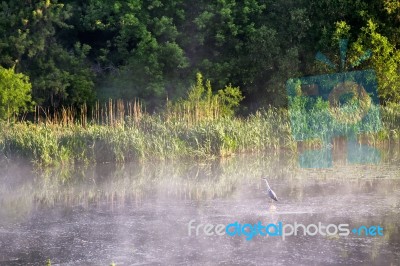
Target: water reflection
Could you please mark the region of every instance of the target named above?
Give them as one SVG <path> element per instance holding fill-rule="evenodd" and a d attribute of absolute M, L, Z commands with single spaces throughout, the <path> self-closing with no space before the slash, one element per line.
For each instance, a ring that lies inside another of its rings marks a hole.
<path fill-rule="evenodd" d="M 377 164 L 359 164 L 349 163 L 333 151 L 333 167 L 325 169 L 307 169 L 299 167 L 297 159 L 281 153 L 247 155 L 207 162 L 153 162 L 124 165 L 103 164 L 87 168 L 60 168 L 37 172 L 28 167 L 26 162 L 5 165 L 0 175 L 0 263 L 22 265 L 43 263 L 47 258 L 52 258 L 53 262 L 69 265 L 83 264 L 106 265 L 113 261 L 121 265 L 142 264 L 210 264 L 217 261 L 223 264 L 263 264 L 267 256 L 276 265 L 299 264 L 400 264 L 400 236 L 398 220 L 400 216 L 400 170 L 399 149 L 381 150 L 381 162 Z M 364 225 L 382 225 L 385 229 L 385 236 L 378 238 L 359 236 L 339 237 L 325 237 L 295 236 L 284 241 L 270 237 L 256 237 L 251 242 L 239 237 L 219 236 L 188 237 L 186 224 L 193 219 L 198 223 L 226 224 L 237 221 L 243 223 L 300 222 L 305 224 L 321 222 L 326 223 L 348 223 L 355 226 Z M 279 197 L 279 202 L 271 203 L 265 194 L 265 186 L 259 178 L 261 174 L 270 176 L 269 183 Z"/>

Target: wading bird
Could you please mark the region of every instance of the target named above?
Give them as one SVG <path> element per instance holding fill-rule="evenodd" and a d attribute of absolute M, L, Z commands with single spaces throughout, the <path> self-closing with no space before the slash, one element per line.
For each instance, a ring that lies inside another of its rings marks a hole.
<path fill-rule="evenodd" d="M 266 177 L 262 177 L 261 179 L 265 180 L 268 190 L 267 192 L 269 197 L 275 201 L 278 201 L 277 197 L 275 193 L 270 187 Z"/>

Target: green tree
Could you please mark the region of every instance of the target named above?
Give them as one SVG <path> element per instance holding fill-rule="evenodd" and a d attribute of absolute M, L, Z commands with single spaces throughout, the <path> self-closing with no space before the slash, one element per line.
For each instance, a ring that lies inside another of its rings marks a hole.
<path fill-rule="evenodd" d="M 6 69 L 0 66 L 0 118 L 9 120 L 15 115 L 17 115 L 21 112 L 32 110 L 31 109 L 33 103 L 31 99 L 31 89 L 32 87 L 27 76 L 21 73 L 15 73 L 14 68 Z"/>
<path fill-rule="evenodd" d="M 56 107 L 63 104 L 79 104 L 93 99 L 94 77 L 85 59 L 90 47 L 78 44 L 66 45 L 62 37 L 64 32 L 73 30 L 72 26 L 68 25 L 68 20 L 71 16 L 72 11 L 70 6 L 55 0 L 15 1 L 8 0 L 1 3 L 0 8 L 0 33 L 2 37 L 0 41 L 0 65 L 8 68 L 15 65 L 16 72 L 22 72 L 29 76 L 32 83 L 33 97 L 40 104 Z"/>
<path fill-rule="evenodd" d="M 183 13 L 181 6 L 182 1 L 106 1 L 90 0 L 84 6 L 81 19 L 83 23 L 82 32 L 95 38 L 87 41 L 89 45 L 97 48 L 93 55 L 93 59 L 98 67 L 97 70 L 102 77 L 100 81 L 100 95 L 117 98 L 130 98 L 139 97 L 145 100 L 149 107 L 159 106 L 167 97 L 167 92 L 172 93 L 188 78 L 182 74 L 188 66 L 188 61 L 182 48 L 177 41 L 179 34 L 176 24 L 182 23 Z"/>
<path fill-rule="evenodd" d="M 305 51 L 309 53 L 307 45 L 308 32 L 311 27 L 307 7 L 305 1 L 261 1 L 257 0 L 245 1 L 225 0 L 223 1 L 199 1 L 198 6 L 198 11 L 194 20 L 196 26 L 194 35 L 198 44 L 193 48 L 197 53 L 192 61 L 197 62 L 195 69 L 199 69 L 209 77 L 213 83 L 219 86 L 229 83 L 242 87 L 248 106 L 261 107 L 267 104 L 284 105 L 286 100 L 285 85 L 287 79 L 300 74 L 300 59 Z"/>
<path fill-rule="evenodd" d="M 369 20 L 366 26 L 361 29 L 362 31 L 359 36 L 357 42 L 353 45 L 353 49 L 357 52 L 358 55 L 362 55 L 367 49 L 372 49 L 372 56 L 368 65 L 372 66 L 377 73 L 378 83 L 378 93 L 383 102 L 400 102 L 400 50 L 396 49 L 395 45 L 389 41 L 389 39 L 378 32 L 377 24 L 370 20 Z"/>

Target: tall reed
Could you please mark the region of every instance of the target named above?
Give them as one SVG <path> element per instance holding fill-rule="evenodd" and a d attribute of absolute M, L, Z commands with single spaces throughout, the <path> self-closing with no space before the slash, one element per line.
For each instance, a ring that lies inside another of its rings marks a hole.
<path fill-rule="evenodd" d="M 289 113 L 287 109 L 269 108 L 263 111 L 259 111 L 245 118 L 222 116 L 211 116 L 206 119 L 192 118 L 203 114 L 196 108 L 186 111 L 188 116 L 182 116 L 182 110 L 168 110 L 168 115 L 162 114 L 149 115 L 144 109 L 142 103 L 138 100 L 131 101 L 111 100 L 102 104 L 98 103 L 92 108 L 83 107 L 78 109 L 70 107 L 64 107 L 56 112 L 38 107 L 36 111 L 34 121 L 22 121 L 14 123 L 0 122 L 0 153 L 8 158 L 15 156 L 27 158 L 39 165 L 68 164 L 82 164 L 109 162 L 123 162 L 135 160 L 180 158 L 187 157 L 204 159 L 223 156 L 229 156 L 235 153 L 254 152 L 269 150 L 279 152 L 283 149 L 293 152 L 297 150 L 298 144 L 293 137 L 293 127 L 289 118 Z M 377 132 L 364 133 L 360 135 L 360 141 L 365 141 L 373 145 L 398 144 L 400 140 L 400 108 L 393 106 L 381 107 L 382 128 Z M 319 145 L 311 140 L 304 141 L 302 145 Z M 329 131 L 329 125 L 322 124 L 321 131 Z"/>

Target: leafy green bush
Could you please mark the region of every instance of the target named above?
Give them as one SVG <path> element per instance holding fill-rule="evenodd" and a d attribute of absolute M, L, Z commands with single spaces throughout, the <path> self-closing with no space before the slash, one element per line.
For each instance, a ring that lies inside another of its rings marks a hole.
<path fill-rule="evenodd" d="M 30 110 L 32 105 L 31 94 L 31 89 L 32 87 L 29 81 L 29 77 L 21 73 L 15 73 L 14 68 L 6 69 L 0 66 L 0 119 L 5 119 L 10 120 L 11 117 L 18 114 L 22 111 L 26 111 Z"/>
<path fill-rule="evenodd" d="M 196 78 L 196 85 L 192 86 L 188 93 L 187 97 L 185 99 L 181 98 L 176 103 L 167 105 L 167 116 L 186 121 L 190 123 L 196 123 L 201 121 L 218 119 L 224 117 L 230 117 L 234 115 L 235 110 L 239 105 L 240 102 L 243 98 L 242 93 L 238 87 L 234 87 L 230 84 L 223 89 L 219 89 L 217 93 L 213 93 L 210 80 L 206 80 L 205 85 L 203 81 L 203 77 L 201 73 L 197 73 Z"/>

